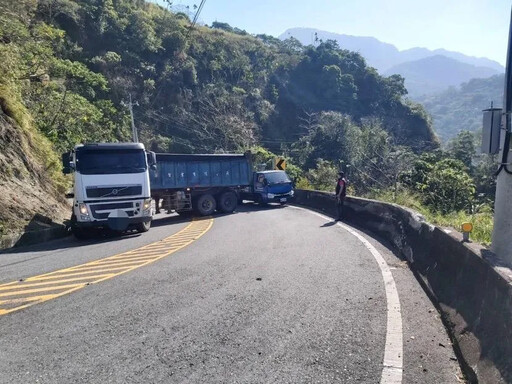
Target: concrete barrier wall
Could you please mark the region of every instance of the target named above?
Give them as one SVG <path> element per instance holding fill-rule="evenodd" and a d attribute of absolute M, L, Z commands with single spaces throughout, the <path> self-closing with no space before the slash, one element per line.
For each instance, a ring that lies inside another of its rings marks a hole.
<path fill-rule="evenodd" d="M 70 233 L 65 225 L 56 225 L 50 228 L 40 230 L 23 232 L 18 234 L 16 234 L 0 237 L 0 251 L 15 247 L 32 245 L 64 237 L 69 235 Z"/>
<path fill-rule="evenodd" d="M 359 198 L 347 197 L 345 205 L 344 220 L 359 227 L 370 231 L 392 243 L 403 257 L 408 260 L 411 268 L 442 313 L 443 319 L 451 334 L 455 349 L 462 361 L 461 365 L 470 382 L 493 383 L 512 382 L 512 274 L 510 269 L 500 266 L 499 260 L 489 251 L 475 244 L 463 243 L 461 234 L 456 232 L 449 233 L 426 222 L 421 215 L 411 210 L 392 204 Z M 321 211 L 332 216 L 335 214 L 335 195 L 322 192 L 297 190 L 295 203 Z"/>

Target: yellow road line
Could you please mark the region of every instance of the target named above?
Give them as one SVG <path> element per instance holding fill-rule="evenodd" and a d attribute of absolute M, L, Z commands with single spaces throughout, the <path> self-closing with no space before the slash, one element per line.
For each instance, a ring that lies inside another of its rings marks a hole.
<path fill-rule="evenodd" d="M 100 272 L 112 271 L 117 270 L 126 269 L 126 267 L 118 267 L 116 268 L 109 268 L 101 271 L 93 271 L 95 270 L 76 273 L 68 273 L 48 276 L 48 275 L 37 276 L 24 280 L 27 282 L 51 280 L 57 279 L 65 277 L 76 276 L 89 275 L 91 275 L 87 277 L 92 277 L 97 275 Z"/>
<path fill-rule="evenodd" d="M 68 279 L 59 280 L 59 283 L 64 283 L 76 281 L 84 281 L 88 282 L 91 278 L 91 276 L 83 276 L 85 277 L 80 277 Z M 52 284 L 54 284 L 54 282 L 48 281 L 44 281 L 44 282 L 29 284 L 24 284 L 23 286 L 24 288 L 31 287 L 42 286 Z M 113 274 L 102 274 L 100 275 L 93 275 L 92 277 L 95 279 L 99 277 L 109 276 Z M 6 290 L 12 288 L 12 286 L 0 286 L 0 291 Z"/>
<path fill-rule="evenodd" d="M 0 297 L 6 297 L 25 294 L 43 292 L 59 290 L 64 289 L 74 288 L 83 285 L 87 285 L 84 283 L 79 284 L 59 285 L 56 285 L 48 287 L 31 289 L 21 290 L 13 290 L 10 292 L 0 293 Z"/>
<path fill-rule="evenodd" d="M 114 255 L 106 258 L 59 270 L 0 285 L 0 316 L 16 311 L 65 295 L 83 288 L 90 284 L 96 284 L 149 264 L 172 254 L 194 242 L 206 233 L 213 225 L 212 217 L 198 220 L 194 220 L 177 233 L 155 243 L 149 244 L 137 249 Z"/>

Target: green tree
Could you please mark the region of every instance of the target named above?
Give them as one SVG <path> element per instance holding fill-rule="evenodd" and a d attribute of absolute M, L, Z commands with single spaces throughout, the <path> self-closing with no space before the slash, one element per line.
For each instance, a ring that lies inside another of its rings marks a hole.
<path fill-rule="evenodd" d="M 459 132 L 455 138 L 450 141 L 448 148 L 450 155 L 454 158 L 459 160 L 469 169 L 473 169 L 472 161 L 476 153 L 475 138 L 474 134 L 472 132 L 464 130 Z"/>
<path fill-rule="evenodd" d="M 447 158 L 445 154 L 439 153 L 434 153 L 424 154 L 415 162 L 413 170 L 407 175 L 403 177 L 404 182 L 410 186 L 413 190 L 419 193 L 424 203 L 433 210 L 443 214 L 463 210 L 470 212 L 473 204 L 475 191 L 474 181 L 468 173 L 465 166 L 460 160 Z"/>
<path fill-rule="evenodd" d="M 333 191 L 338 177 L 338 170 L 336 166 L 331 162 L 322 159 L 318 159 L 315 168 L 311 169 L 306 173 L 306 177 L 313 188 L 317 190 Z"/>

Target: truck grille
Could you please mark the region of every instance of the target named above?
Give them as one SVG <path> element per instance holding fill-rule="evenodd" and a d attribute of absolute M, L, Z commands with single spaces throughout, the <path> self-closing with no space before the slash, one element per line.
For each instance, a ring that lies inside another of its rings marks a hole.
<path fill-rule="evenodd" d="M 87 197 L 90 198 L 113 197 L 123 197 L 127 196 L 140 195 L 142 192 L 142 185 L 133 185 L 131 186 L 122 186 L 100 187 L 90 187 L 86 188 Z"/>
<path fill-rule="evenodd" d="M 130 218 L 134 215 L 133 206 L 133 202 L 124 202 L 122 203 L 95 204 L 90 205 L 92 215 L 95 219 L 102 220 L 107 219 L 111 211 L 121 209 L 125 211 Z M 107 212 L 97 212 L 99 211 L 109 211 Z M 133 210 L 126 210 L 131 208 Z"/>

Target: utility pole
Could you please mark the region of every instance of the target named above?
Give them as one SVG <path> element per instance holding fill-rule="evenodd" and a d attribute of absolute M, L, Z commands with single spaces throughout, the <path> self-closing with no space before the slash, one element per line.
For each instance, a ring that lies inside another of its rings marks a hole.
<path fill-rule="evenodd" d="M 511 122 L 512 102 L 512 8 L 509 29 L 509 35 L 506 66 L 502 122 L 502 127 L 500 143 L 500 165 L 498 170 L 496 191 L 493 234 L 492 237 L 492 251 L 506 264 L 512 267 L 512 165 L 509 161 L 510 149 L 510 144 L 512 132 Z"/>
<path fill-rule="evenodd" d="M 138 143 L 138 136 L 134 121 L 133 110 L 133 106 L 131 94 L 130 92 L 129 97 L 129 103 L 128 105 L 130 113 L 131 119 L 132 134 L 132 138 L 133 142 Z"/>

